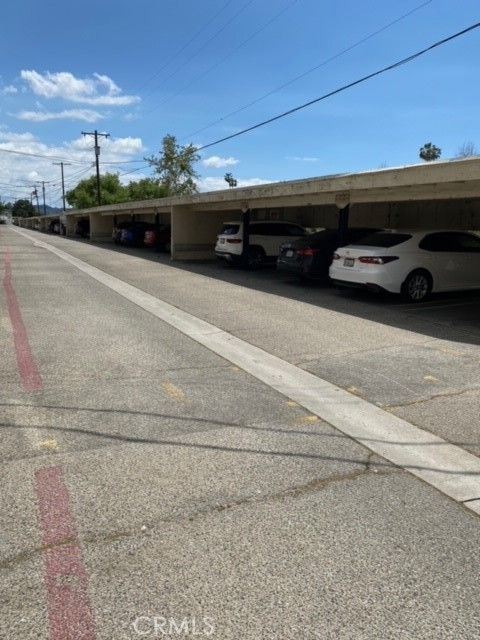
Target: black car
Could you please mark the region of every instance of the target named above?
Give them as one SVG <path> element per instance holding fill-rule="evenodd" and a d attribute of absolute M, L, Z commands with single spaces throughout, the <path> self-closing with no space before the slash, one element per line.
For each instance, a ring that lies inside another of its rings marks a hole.
<path fill-rule="evenodd" d="M 339 231 L 335 229 L 326 229 L 319 232 L 307 235 L 292 242 L 283 244 L 280 250 L 280 254 L 277 260 L 277 268 L 281 271 L 296 275 L 304 279 L 319 280 L 327 280 L 329 268 L 335 251 L 339 246 L 344 246 L 357 241 L 362 237 L 380 230 L 372 228 L 349 228 L 346 233 L 341 243 Z"/>

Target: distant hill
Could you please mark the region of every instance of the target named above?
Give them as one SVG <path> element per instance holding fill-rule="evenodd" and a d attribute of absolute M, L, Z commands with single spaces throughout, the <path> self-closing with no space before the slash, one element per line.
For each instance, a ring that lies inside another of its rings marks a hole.
<path fill-rule="evenodd" d="M 53 214 L 62 213 L 63 211 L 63 209 L 58 207 L 52 207 L 48 205 L 45 206 L 47 214 Z M 44 206 L 40 205 L 40 210 L 42 214 L 43 212 L 43 207 Z"/>
<path fill-rule="evenodd" d="M 63 213 L 63 209 L 61 208 L 56 207 L 52 207 L 48 205 L 45 206 L 46 215 L 59 214 Z M 44 214 L 43 204 L 41 202 L 40 204 L 39 211 L 39 216 Z M 37 208 L 36 204 L 34 205 L 35 211 L 35 215 L 38 215 L 37 212 Z"/>

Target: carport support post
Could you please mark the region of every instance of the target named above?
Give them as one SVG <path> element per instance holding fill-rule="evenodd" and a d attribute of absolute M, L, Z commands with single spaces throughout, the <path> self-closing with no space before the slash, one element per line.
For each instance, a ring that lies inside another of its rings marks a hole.
<path fill-rule="evenodd" d="M 249 252 L 250 226 L 250 208 L 243 208 L 242 211 L 242 218 L 241 216 L 243 231 L 242 258 L 242 262 L 244 266 L 248 266 Z"/>
<path fill-rule="evenodd" d="M 347 205 L 340 209 L 339 212 L 338 228 L 340 245 L 341 247 L 345 242 L 349 224 L 349 216 L 350 204 Z"/>
<path fill-rule="evenodd" d="M 76 219 L 71 215 L 67 215 L 66 217 L 65 215 L 66 236 L 69 237 L 73 237 L 75 234 L 75 225 Z"/>

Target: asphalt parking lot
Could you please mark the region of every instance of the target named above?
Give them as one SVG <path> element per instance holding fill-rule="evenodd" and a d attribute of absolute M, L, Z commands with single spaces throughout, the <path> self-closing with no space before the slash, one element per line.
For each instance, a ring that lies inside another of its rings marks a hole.
<path fill-rule="evenodd" d="M 102 246 L 29 232 L 22 236 L 9 228 L 0 230 L 0 250 L 5 274 L 0 300 L 0 376 L 2 484 L 0 518 L 1 635 L 10 638 L 97 639 L 154 637 L 164 619 L 190 632 L 218 638 L 471 639 L 480 637 L 478 565 L 479 520 L 476 514 L 348 436 L 277 391 L 35 243 L 43 240 L 89 265 L 320 378 L 479 456 L 478 416 L 480 405 L 480 295 L 440 296 L 420 306 L 319 286 L 306 286 L 268 269 L 252 272 L 227 269 L 215 263 L 175 264 L 160 254 Z"/>
<path fill-rule="evenodd" d="M 143 250 L 103 245 L 108 250 L 92 249 L 88 243 L 72 241 L 72 252 L 93 264 L 260 347 L 395 413 L 404 418 L 478 454 L 480 447 L 476 417 L 480 403 L 480 292 L 439 294 L 422 304 L 406 304 L 394 296 L 383 296 L 317 284 L 306 284 L 276 271 L 272 266 L 252 272 L 229 268 L 215 261 L 199 263 L 172 263 L 168 256 Z M 160 263 L 166 269 L 162 278 L 158 278 L 156 269 Z M 139 266 L 140 259 L 143 269 L 138 277 L 130 265 Z M 117 253 L 128 258 L 119 263 Z"/>

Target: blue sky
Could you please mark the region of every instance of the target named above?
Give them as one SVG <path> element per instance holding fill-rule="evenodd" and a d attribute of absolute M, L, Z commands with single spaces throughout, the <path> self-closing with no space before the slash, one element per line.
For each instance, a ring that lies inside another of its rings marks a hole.
<path fill-rule="evenodd" d="M 206 144 L 327 92 L 401 58 L 480 20 L 479 0 L 366 0 L 362 2 L 323 0 L 269 0 L 137 1 L 132 4 L 109 1 L 74 3 L 25 1 L 2 6 L 3 25 L 0 51 L 0 196 L 5 200 L 27 196 L 34 181 L 47 180 L 47 202 L 59 205 L 59 168 L 52 165 L 53 156 L 73 163 L 64 169 L 68 187 L 91 172 L 92 140 L 81 136 L 81 130 L 109 132 L 112 137 L 102 145 L 103 170 L 119 171 L 124 181 L 150 174 L 142 158 L 158 151 L 162 137 L 171 132 L 183 143 Z M 256 131 L 205 150 L 198 166 L 201 189 L 220 188 L 226 171 L 231 171 L 244 185 L 418 162 L 418 148 L 429 140 L 441 147 L 443 159 L 455 156 L 461 144 L 470 140 L 480 148 L 478 127 L 480 36 L 479 29 L 405 66 Z M 225 117 L 419 7 L 409 16 L 299 80 L 229 117 Z M 7 153 L 1 149 L 52 157 L 38 158 Z M 194 132 L 222 118 L 220 122 L 192 136 Z"/>

